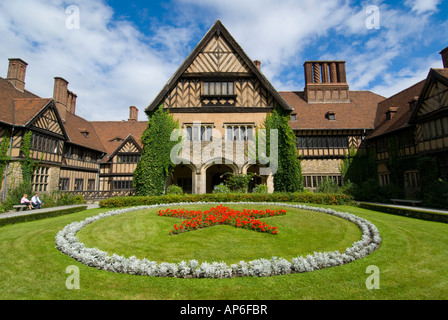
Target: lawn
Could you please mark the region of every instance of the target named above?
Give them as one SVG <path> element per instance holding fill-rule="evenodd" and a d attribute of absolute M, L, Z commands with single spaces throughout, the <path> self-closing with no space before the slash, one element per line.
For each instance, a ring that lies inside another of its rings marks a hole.
<path fill-rule="evenodd" d="M 340 211 L 345 211 L 367 219 L 378 227 L 383 240 L 380 248 L 369 256 L 346 265 L 307 273 L 258 278 L 203 279 L 154 278 L 111 273 L 84 266 L 55 249 L 55 234 L 72 221 L 78 221 L 111 209 L 95 209 L 58 217 L 0 227 L 0 299 L 108 299 L 205 300 L 209 299 L 228 300 L 252 299 L 263 300 L 338 299 L 445 299 L 448 295 L 448 224 L 425 221 L 376 212 L 349 206 L 331 207 Z M 177 219 L 156 216 L 150 212 L 134 212 L 130 215 L 119 215 L 95 222 L 79 232 L 80 240 L 106 251 L 112 250 L 141 257 L 149 255 L 159 261 L 178 261 L 179 257 L 211 260 L 225 258 L 230 262 L 273 254 L 287 258 L 313 250 L 335 250 L 346 247 L 361 237 L 358 229 L 340 219 L 322 214 L 289 210 L 286 216 L 267 218 L 266 222 L 279 227 L 279 235 L 265 234 L 223 226 L 210 228 L 172 236 L 167 235 Z M 67 277 L 66 268 L 71 265 L 79 266 L 80 273 L 80 290 L 68 290 L 65 285 Z M 380 271 L 380 290 L 370 290 L 366 289 L 366 267 L 376 265 Z M 257 246 L 253 243 L 263 243 Z"/>

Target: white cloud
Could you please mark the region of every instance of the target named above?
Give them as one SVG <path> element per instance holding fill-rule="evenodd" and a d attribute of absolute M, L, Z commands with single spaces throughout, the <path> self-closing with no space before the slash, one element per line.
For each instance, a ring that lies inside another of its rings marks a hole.
<path fill-rule="evenodd" d="M 411 7 L 411 10 L 416 12 L 419 15 L 425 13 L 430 13 L 434 12 L 438 10 L 438 5 L 440 4 L 440 0 L 408 0 L 404 2 L 407 6 Z"/>
<path fill-rule="evenodd" d="M 70 82 L 69 89 L 77 94 L 77 114 L 89 120 L 106 120 L 127 119 L 129 105 L 135 105 L 142 110 L 149 104 L 177 67 L 166 61 L 161 53 L 156 51 L 148 45 L 152 42 L 140 33 L 129 21 L 114 21 L 113 11 L 101 1 L 76 1 L 80 14 L 80 30 L 70 30 L 66 28 L 66 20 L 69 15 L 64 11 L 69 4 L 58 0 L 46 1 L 13 0 L 0 3 L 0 32 L 3 44 L 0 48 L 0 63 L 5 66 L 9 57 L 20 57 L 29 63 L 26 80 L 27 89 L 43 97 L 51 97 L 53 93 L 53 77 L 60 76 Z M 143 111 L 139 119 L 144 119 Z"/>
<path fill-rule="evenodd" d="M 425 29 L 433 22 L 425 12 L 435 12 L 439 1 L 406 1 L 411 10 L 404 7 L 388 5 L 379 0 L 366 1 L 358 5 L 346 0 L 326 0 L 318 2 L 311 0 L 234 0 L 220 1 L 198 0 L 170 0 L 170 17 L 148 17 L 145 28 L 149 35 L 145 35 L 130 21 L 123 20 L 102 0 L 8 0 L 0 2 L 0 65 L 6 73 L 8 58 L 17 57 L 29 62 L 26 81 L 29 90 L 43 97 L 52 97 L 53 77 L 61 76 L 70 82 L 69 88 L 78 95 L 77 114 L 89 120 L 119 120 L 128 118 L 128 106 L 135 105 L 141 110 L 139 119 L 144 119 L 143 110 L 152 101 L 199 40 L 216 19 L 220 19 L 250 57 L 262 61 L 262 71 L 278 90 L 303 90 L 299 85 L 303 77 L 303 62 L 310 59 L 334 59 L 347 61 L 347 75 L 351 89 L 359 90 L 379 90 L 382 95 L 394 87 L 390 73 L 404 80 L 413 78 L 411 74 L 405 76 L 393 65 L 406 53 L 411 52 L 416 45 L 431 43 L 438 35 Z M 380 29 L 367 30 L 365 23 L 367 17 L 366 7 L 371 4 L 379 5 L 381 17 Z M 70 30 L 66 28 L 66 7 L 73 4 L 80 8 L 80 30 Z M 413 60 L 407 64 L 418 63 Z"/>
<path fill-rule="evenodd" d="M 373 87 L 372 91 L 382 96 L 389 97 L 423 80 L 425 80 L 429 72 L 430 68 L 438 68 L 442 67 L 442 63 L 440 59 L 435 59 L 431 58 L 426 61 L 419 59 L 414 63 L 412 67 L 404 68 L 396 72 L 387 74 L 384 78 L 382 83 Z"/>

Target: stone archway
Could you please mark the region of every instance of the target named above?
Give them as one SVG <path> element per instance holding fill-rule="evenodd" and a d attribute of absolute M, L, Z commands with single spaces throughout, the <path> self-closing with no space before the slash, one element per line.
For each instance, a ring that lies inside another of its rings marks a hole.
<path fill-rule="evenodd" d="M 248 192 L 252 192 L 255 186 L 262 184 L 265 185 L 267 184 L 267 177 L 265 176 L 261 176 L 260 173 L 260 166 L 255 164 L 253 164 L 248 167 L 246 171 L 246 174 L 250 173 L 254 173 L 255 175 L 251 181 L 249 182 L 248 191 Z"/>
<path fill-rule="evenodd" d="M 183 192 L 189 194 L 194 193 L 195 187 L 195 182 L 194 175 L 195 171 L 193 166 L 184 164 L 178 164 L 174 169 L 171 176 L 167 182 L 167 187 L 174 184 L 182 188 Z"/>
<path fill-rule="evenodd" d="M 235 173 L 234 167 L 233 169 L 232 166 L 225 164 L 213 164 L 207 168 L 205 172 L 206 176 L 206 193 L 212 193 L 214 186 L 219 185 L 219 184 L 224 182 L 226 178 L 226 173 Z"/>

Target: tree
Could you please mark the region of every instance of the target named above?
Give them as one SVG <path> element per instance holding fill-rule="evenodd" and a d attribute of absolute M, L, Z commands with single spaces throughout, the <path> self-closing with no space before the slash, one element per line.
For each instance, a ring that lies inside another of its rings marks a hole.
<path fill-rule="evenodd" d="M 275 191 L 284 192 L 297 192 L 303 190 L 303 177 L 301 171 L 301 165 L 299 155 L 296 146 L 296 138 L 294 133 L 289 124 L 289 113 L 278 107 L 273 110 L 273 113 L 268 114 L 265 121 L 266 137 L 266 149 L 271 156 L 270 144 L 271 136 L 271 130 L 277 130 L 278 144 L 278 149 L 277 170 L 274 175 L 274 187 Z"/>
<path fill-rule="evenodd" d="M 172 115 L 164 111 L 162 105 L 149 116 L 148 125 L 142 136 L 143 148 L 141 158 L 134 173 L 134 185 L 137 195 L 145 196 L 154 195 L 160 195 L 165 192 L 166 182 L 167 178 L 174 168 L 174 165 L 171 160 L 171 151 L 175 145 L 179 143 L 181 137 L 175 141 L 171 141 L 171 135 L 174 130 L 179 128 L 178 122 L 173 119 Z"/>

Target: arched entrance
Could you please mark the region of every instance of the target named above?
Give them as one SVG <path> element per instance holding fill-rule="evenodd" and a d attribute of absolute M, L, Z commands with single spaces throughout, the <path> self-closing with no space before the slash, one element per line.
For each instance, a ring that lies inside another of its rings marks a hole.
<path fill-rule="evenodd" d="M 255 175 L 251 181 L 249 182 L 248 191 L 248 192 L 252 192 L 255 187 L 256 186 L 262 184 L 266 185 L 267 183 L 267 176 L 261 176 L 260 173 L 260 166 L 255 164 L 254 165 L 250 165 L 247 169 L 246 173 L 254 173 Z"/>
<path fill-rule="evenodd" d="M 174 184 L 182 188 L 184 193 L 189 193 L 189 194 L 193 193 L 194 187 L 193 175 L 193 171 L 192 168 L 187 165 L 183 164 L 181 164 L 176 166 L 172 173 L 172 176 L 168 179 L 167 186 Z"/>
<path fill-rule="evenodd" d="M 206 192 L 208 193 L 212 193 L 214 186 L 219 185 L 219 184 L 224 182 L 226 178 L 227 178 L 226 173 L 234 173 L 234 169 L 230 166 L 225 164 L 215 164 L 206 169 Z"/>

